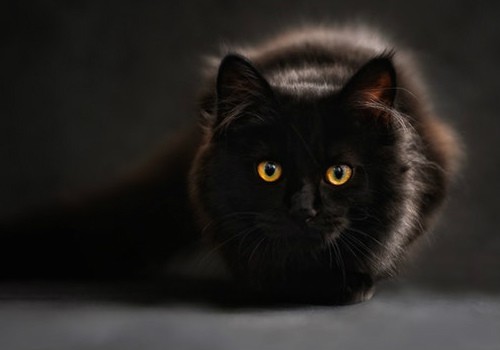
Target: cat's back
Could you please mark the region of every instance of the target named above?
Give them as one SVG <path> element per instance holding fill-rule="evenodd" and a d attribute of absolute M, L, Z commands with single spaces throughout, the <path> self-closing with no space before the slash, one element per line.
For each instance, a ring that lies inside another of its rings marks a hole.
<path fill-rule="evenodd" d="M 209 58 L 207 67 L 205 71 L 209 84 L 201 93 L 201 103 L 202 109 L 210 110 L 214 100 L 214 87 L 219 64 L 224 56 L 228 54 L 239 54 L 249 59 L 263 75 L 273 88 L 300 96 L 306 96 L 310 93 L 331 94 L 340 90 L 356 71 L 370 60 L 380 56 L 391 56 L 398 74 L 398 84 L 402 90 L 411 91 L 411 96 L 400 96 L 401 102 L 409 105 L 413 102 L 406 100 L 415 99 L 416 95 L 422 104 L 428 104 L 423 83 L 418 72 L 412 53 L 407 49 L 395 44 L 389 37 L 376 29 L 361 25 L 346 25 L 342 26 L 306 26 L 284 32 L 261 42 L 256 45 L 225 45 L 219 54 Z M 410 108 L 417 109 L 416 105 Z"/>
<path fill-rule="evenodd" d="M 361 26 L 328 27 L 303 27 L 298 29 L 287 31 L 253 47 L 234 47 L 235 50 L 239 50 L 254 62 L 263 66 L 268 65 L 284 64 L 292 66 L 306 64 L 326 64 L 330 63 L 343 64 L 361 64 L 368 59 L 393 49 L 393 44 L 382 34 L 376 30 Z"/>
<path fill-rule="evenodd" d="M 314 84 L 329 88 L 325 93 L 331 93 L 339 90 L 358 69 L 372 58 L 383 55 L 392 55 L 395 50 L 395 45 L 383 35 L 376 30 L 361 26 L 321 27 L 305 27 L 285 32 L 266 41 L 256 46 L 229 46 L 224 49 L 224 55 L 231 52 L 240 54 L 248 58 L 263 74 L 272 86 L 279 89 L 286 89 L 287 85 Z M 406 52 L 399 51 L 395 59 L 403 70 L 411 65 Z"/>

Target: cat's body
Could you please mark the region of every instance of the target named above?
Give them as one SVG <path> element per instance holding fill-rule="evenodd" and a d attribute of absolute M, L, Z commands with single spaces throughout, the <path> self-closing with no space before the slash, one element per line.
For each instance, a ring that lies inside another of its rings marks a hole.
<path fill-rule="evenodd" d="M 48 220 L 46 235 L 61 232 L 49 245 L 37 235 L 35 249 L 29 249 L 22 269 L 5 269 L 4 275 L 50 274 L 44 264 L 35 265 L 29 254 L 41 260 L 52 245 L 67 253 L 61 257 L 50 255 L 52 273 L 71 276 L 72 264 L 80 267 L 83 275 L 155 274 L 173 251 L 203 239 L 222 257 L 235 279 L 250 287 L 284 299 L 314 302 L 348 302 L 366 299 L 371 293 L 373 282 L 394 273 L 413 240 L 428 230 L 444 198 L 456 165 L 458 151 L 453 132 L 435 117 L 412 65 L 404 54 L 367 30 L 345 29 L 305 29 L 284 35 L 255 48 L 231 50 L 217 69 L 211 69 L 201 100 L 201 124 L 183 134 L 149 170 L 117 191 L 66 211 L 65 219 Z M 3 263 L 12 258 L 11 248 L 22 235 L 7 234 L 3 244 Z"/>

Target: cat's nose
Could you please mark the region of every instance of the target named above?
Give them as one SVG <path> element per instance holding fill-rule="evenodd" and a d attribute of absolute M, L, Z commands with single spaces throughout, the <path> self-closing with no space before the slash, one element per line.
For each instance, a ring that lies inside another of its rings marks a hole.
<path fill-rule="evenodd" d="M 301 207 L 299 208 L 294 208 L 291 212 L 292 217 L 293 217 L 300 222 L 304 222 L 307 223 L 311 221 L 317 214 L 317 212 L 314 208 L 310 207 Z"/>
<path fill-rule="evenodd" d="M 290 203 L 290 215 L 296 220 L 300 223 L 308 223 L 318 214 L 315 208 L 315 187 L 309 182 L 304 182 L 299 189 L 291 196 Z"/>

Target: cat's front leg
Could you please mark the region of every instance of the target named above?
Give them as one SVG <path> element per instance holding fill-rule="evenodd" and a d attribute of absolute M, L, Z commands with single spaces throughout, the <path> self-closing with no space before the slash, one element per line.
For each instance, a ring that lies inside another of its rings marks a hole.
<path fill-rule="evenodd" d="M 373 296 L 375 291 L 374 280 L 369 274 L 360 272 L 353 272 L 347 271 L 340 273 L 338 271 L 334 272 L 326 273 L 316 275 L 314 279 L 304 280 L 303 288 L 298 290 L 305 296 L 307 300 L 313 303 L 339 305 L 345 305 L 358 303 L 370 300 Z"/>
<path fill-rule="evenodd" d="M 353 304 L 365 301 L 370 300 L 374 294 L 374 284 L 373 279 L 369 274 L 356 272 L 335 273 L 323 271 L 321 274 L 316 271 L 312 271 L 308 274 L 301 275 L 285 281 L 269 283 L 260 290 L 275 300 L 285 302 L 314 304 L 329 305 L 342 305 Z"/>

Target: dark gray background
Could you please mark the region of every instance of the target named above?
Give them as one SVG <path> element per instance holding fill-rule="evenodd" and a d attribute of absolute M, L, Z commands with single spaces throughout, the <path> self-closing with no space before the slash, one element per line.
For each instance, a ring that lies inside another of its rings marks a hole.
<path fill-rule="evenodd" d="M 2 34 L 0 64 L 0 212 L 6 216 L 46 202 L 59 193 L 106 185 L 131 168 L 139 164 L 181 126 L 195 120 L 195 96 L 200 83 L 200 62 L 203 55 L 217 52 L 218 45 L 225 42 L 252 42 L 282 29 L 302 23 L 365 21 L 381 28 L 405 46 L 412 48 L 418 55 L 438 111 L 457 128 L 467 148 L 467 161 L 442 219 L 434 234 L 423 243 L 419 256 L 402 278 L 409 284 L 451 290 L 500 291 L 499 179 L 500 174 L 498 105 L 500 86 L 500 45 L 499 32 L 500 6 L 499 2 L 457 1 L 301 1 L 297 0 L 277 1 L 131 1 L 46 1 L 10 1 L 0 7 L 1 23 L 8 24 Z"/>

